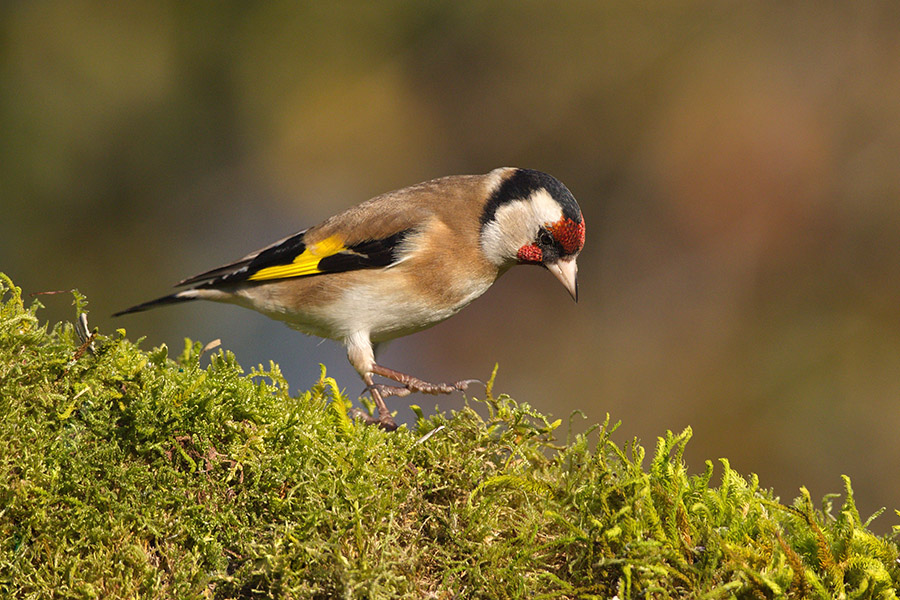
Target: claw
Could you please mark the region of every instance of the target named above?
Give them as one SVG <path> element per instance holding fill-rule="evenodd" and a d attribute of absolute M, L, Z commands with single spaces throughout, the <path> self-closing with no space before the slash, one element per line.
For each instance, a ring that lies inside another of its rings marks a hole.
<path fill-rule="evenodd" d="M 470 384 L 474 384 L 476 383 L 481 385 L 486 386 L 485 382 L 479 379 L 466 379 L 455 383 L 454 385 L 458 390 L 463 391 L 467 389 Z"/>

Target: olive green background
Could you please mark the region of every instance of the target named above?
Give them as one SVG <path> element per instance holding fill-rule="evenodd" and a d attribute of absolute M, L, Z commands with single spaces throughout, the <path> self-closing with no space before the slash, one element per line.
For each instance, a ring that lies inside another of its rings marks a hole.
<path fill-rule="evenodd" d="M 873 525 L 880 532 L 897 523 L 900 504 L 900 28 L 900 5 L 894 2 L 569 2 L 193 3 L 138 1 L 125 3 L 5 2 L 0 9 L 0 266 L 28 293 L 76 287 L 90 297 L 92 325 L 180 350 L 185 336 L 205 341 L 219 337 L 246 368 L 275 359 L 297 389 L 310 386 L 322 361 L 354 395 L 363 388 L 337 344 L 310 339 L 244 309 L 198 303 L 112 320 L 111 312 L 162 294 L 181 278 L 226 262 L 381 192 L 445 174 L 483 172 L 504 164 L 542 169 L 565 181 L 582 205 L 588 241 L 579 261 L 581 302 L 575 305 L 550 275 L 535 268 L 514 269 L 462 314 L 429 331 L 392 343 L 380 357 L 385 365 L 436 380 L 488 376 L 495 361 L 501 364 L 496 388 L 564 419 L 577 408 L 593 423 L 609 414 L 623 421 L 617 440 L 638 436 L 649 444 L 667 429 L 694 428 L 685 458 L 694 470 L 723 455 L 742 473 L 754 472 L 786 500 L 805 484 L 816 497 L 841 489 L 840 473 L 851 475 L 863 517 L 884 505 L 890 510 Z M 41 296 L 49 321 L 72 317 L 69 296 Z M 425 408 L 459 406 L 460 398 L 415 397 Z M 412 417 L 404 401 L 395 401 L 401 420 Z"/>

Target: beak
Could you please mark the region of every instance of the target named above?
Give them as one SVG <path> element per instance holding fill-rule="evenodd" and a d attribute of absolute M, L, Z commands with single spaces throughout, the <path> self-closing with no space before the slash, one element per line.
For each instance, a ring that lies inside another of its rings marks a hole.
<path fill-rule="evenodd" d="M 575 257 L 565 259 L 561 259 L 546 266 L 552 274 L 560 281 L 576 302 L 578 301 L 577 270 L 577 265 Z"/>

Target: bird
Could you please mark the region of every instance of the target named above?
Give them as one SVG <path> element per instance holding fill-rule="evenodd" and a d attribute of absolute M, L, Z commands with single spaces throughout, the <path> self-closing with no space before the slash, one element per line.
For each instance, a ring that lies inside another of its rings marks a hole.
<path fill-rule="evenodd" d="M 433 384 L 375 362 L 375 345 L 423 330 L 450 318 L 482 294 L 505 272 L 515 265 L 540 265 L 554 275 L 577 303 L 577 258 L 585 242 L 585 222 L 579 205 L 564 183 L 541 171 L 505 166 L 484 174 L 447 176 L 384 193 L 232 262 L 177 282 L 180 291 L 124 309 L 113 316 L 139 312 L 159 306 L 198 300 L 230 303 L 255 310 L 306 334 L 340 341 L 346 348 L 348 359 L 363 381 L 377 409 L 377 417 L 355 411 L 366 422 L 392 431 L 398 427 L 383 398 L 413 393 L 446 394 L 464 390 L 477 379 Z M 390 380 L 393 384 L 375 384 L 375 375 Z"/>

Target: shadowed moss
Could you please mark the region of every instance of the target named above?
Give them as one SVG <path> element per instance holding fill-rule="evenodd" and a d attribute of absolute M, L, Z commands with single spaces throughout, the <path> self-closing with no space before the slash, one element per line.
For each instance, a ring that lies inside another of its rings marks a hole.
<path fill-rule="evenodd" d="M 451 415 L 419 416 L 416 426 L 389 433 L 348 420 L 349 401 L 326 372 L 312 389 L 293 397 L 276 364 L 245 374 L 230 352 L 203 353 L 202 345 L 188 341 L 178 358 L 170 358 L 165 346 L 144 352 L 121 331 L 82 340 L 71 324 L 42 325 L 8 278 L 0 276 L 0 575 L 0 596 L 22 598 L 519 598 L 896 598 L 900 577 L 897 544 L 870 532 L 856 510 L 849 478 L 839 508 L 830 495 L 817 508 L 805 488 L 791 505 L 783 505 L 753 477 L 741 477 L 723 459 L 717 476 L 710 461 L 702 475 L 690 476 L 681 458 L 691 430 L 660 437 L 651 457 L 638 442 L 616 445 L 609 420 L 561 443 L 553 439 L 558 426 L 527 405 L 492 393 Z M 82 313 L 85 300 L 76 294 L 76 313 Z"/>

